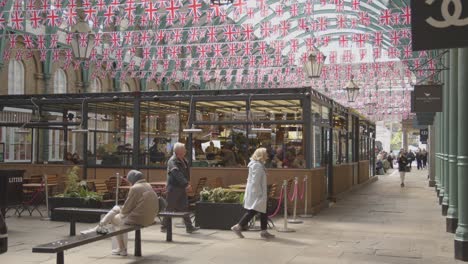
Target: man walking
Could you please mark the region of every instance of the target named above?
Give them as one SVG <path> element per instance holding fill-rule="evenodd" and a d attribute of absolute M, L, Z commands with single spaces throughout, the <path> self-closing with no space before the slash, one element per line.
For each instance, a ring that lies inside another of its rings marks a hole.
<path fill-rule="evenodd" d="M 192 187 L 189 183 L 189 169 L 187 160 L 185 158 L 186 153 L 185 144 L 177 142 L 174 146 L 173 151 L 173 156 L 169 159 L 167 167 L 167 204 L 166 211 L 173 212 L 188 212 L 188 206 L 187 191 L 190 191 Z M 199 228 L 194 227 L 189 216 L 184 218 L 187 233 L 192 233 Z M 166 228 L 168 223 L 168 219 L 164 217 L 161 229 L 162 232 L 166 232 Z"/>

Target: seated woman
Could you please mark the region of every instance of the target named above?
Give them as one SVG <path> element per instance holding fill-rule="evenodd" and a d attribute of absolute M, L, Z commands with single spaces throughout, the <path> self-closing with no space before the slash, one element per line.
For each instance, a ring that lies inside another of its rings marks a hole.
<path fill-rule="evenodd" d="M 108 224 L 112 224 L 112 228 L 119 230 L 123 225 L 133 225 L 148 226 L 154 223 L 154 219 L 159 211 L 159 203 L 158 198 L 151 185 L 146 182 L 142 173 L 136 170 L 132 170 L 128 172 L 127 179 L 132 186 L 129 191 L 128 196 L 123 206 L 114 206 L 101 220 L 98 226 L 89 230 L 83 231 L 80 233 L 85 234 L 94 232 L 103 233 L 109 232 L 105 226 Z M 127 249 L 126 240 L 123 235 L 118 235 L 116 237 L 118 248 L 113 248 L 112 253 L 114 255 L 127 256 Z"/>

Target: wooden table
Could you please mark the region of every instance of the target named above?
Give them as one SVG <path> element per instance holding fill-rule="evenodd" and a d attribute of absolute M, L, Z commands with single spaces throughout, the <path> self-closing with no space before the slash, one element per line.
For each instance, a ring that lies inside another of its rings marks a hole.
<path fill-rule="evenodd" d="M 165 181 L 159 181 L 155 182 L 149 182 L 150 185 L 154 187 L 155 186 L 164 186 L 164 188 L 167 184 L 167 182 Z"/>
<path fill-rule="evenodd" d="M 234 189 L 244 189 L 245 191 L 246 185 L 247 184 L 237 184 L 233 185 L 230 185 L 229 188 Z"/>
<path fill-rule="evenodd" d="M 39 188 L 44 186 L 45 188 L 45 184 L 39 183 L 25 183 L 27 184 L 23 184 L 23 188 Z M 58 185 L 59 184 L 48 184 L 49 189 L 50 187 L 54 187 Z"/>

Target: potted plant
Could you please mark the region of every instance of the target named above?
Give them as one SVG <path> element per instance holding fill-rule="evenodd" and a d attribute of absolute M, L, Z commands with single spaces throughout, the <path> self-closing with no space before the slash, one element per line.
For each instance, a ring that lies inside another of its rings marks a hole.
<path fill-rule="evenodd" d="M 229 230 L 231 226 L 237 223 L 242 215 L 244 214 L 244 209 L 242 203 L 243 199 L 243 195 L 223 188 L 216 188 L 212 190 L 206 189 L 200 192 L 200 201 L 196 203 L 195 210 L 195 220 L 196 226 L 205 229 L 214 229 Z"/>
<path fill-rule="evenodd" d="M 65 185 L 65 189 L 63 193 L 49 198 L 49 208 L 51 211 L 51 219 L 54 221 L 65 221 L 67 218 L 59 213 L 54 211 L 53 209 L 59 207 L 67 207 L 90 208 L 101 208 L 102 195 L 88 190 L 86 181 L 79 181 L 78 175 L 79 167 L 74 165 L 68 172 L 66 178 Z M 100 220 L 98 219 L 85 217 L 82 219 L 77 219 L 77 221 L 82 222 L 95 222 Z"/>

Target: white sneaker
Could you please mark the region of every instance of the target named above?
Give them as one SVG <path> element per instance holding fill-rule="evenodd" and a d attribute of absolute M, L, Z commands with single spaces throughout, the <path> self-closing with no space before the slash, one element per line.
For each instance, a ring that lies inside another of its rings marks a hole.
<path fill-rule="evenodd" d="M 113 255 L 127 256 L 128 254 L 127 253 L 127 249 L 121 249 L 123 250 L 118 249 L 114 249 L 113 251 L 112 249 L 112 255 Z"/>
<path fill-rule="evenodd" d="M 97 229 L 98 229 L 99 225 L 98 226 L 91 228 L 90 229 L 81 231 L 80 233 L 83 235 L 94 233 L 96 233 Z"/>
<path fill-rule="evenodd" d="M 233 226 L 232 225 L 231 230 L 240 238 L 244 238 L 244 237 L 241 231 L 241 227 L 237 224 Z"/>
<path fill-rule="evenodd" d="M 265 230 L 262 230 L 260 234 L 261 237 L 267 239 L 271 239 L 275 238 L 275 235 L 272 234 Z"/>

